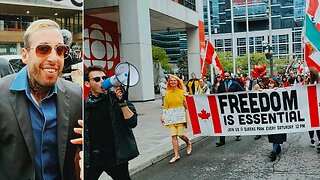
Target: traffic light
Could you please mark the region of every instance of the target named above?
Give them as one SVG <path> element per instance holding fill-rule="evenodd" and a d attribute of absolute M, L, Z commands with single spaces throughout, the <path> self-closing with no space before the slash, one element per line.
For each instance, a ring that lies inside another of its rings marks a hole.
<path fill-rule="evenodd" d="M 272 53 L 270 45 L 267 45 L 267 47 L 266 45 L 264 49 L 265 53 L 266 59 L 270 59 L 268 60 L 272 59 Z"/>

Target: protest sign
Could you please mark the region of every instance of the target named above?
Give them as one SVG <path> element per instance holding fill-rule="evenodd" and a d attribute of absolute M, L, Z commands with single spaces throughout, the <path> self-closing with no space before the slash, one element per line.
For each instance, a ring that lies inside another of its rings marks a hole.
<path fill-rule="evenodd" d="M 296 86 L 285 88 L 280 88 L 276 90 L 268 89 L 261 91 L 227 93 L 223 93 L 214 95 L 203 95 L 187 96 L 186 100 L 192 127 L 194 134 L 209 136 L 224 136 L 247 135 L 261 135 L 283 133 L 301 132 L 320 129 L 319 110 L 320 85 L 312 85 L 308 86 Z"/>
<path fill-rule="evenodd" d="M 173 108 L 165 110 L 163 110 L 164 124 L 167 125 L 172 124 L 185 123 L 186 121 L 185 111 L 184 107 L 179 107 L 181 108 Z"/>

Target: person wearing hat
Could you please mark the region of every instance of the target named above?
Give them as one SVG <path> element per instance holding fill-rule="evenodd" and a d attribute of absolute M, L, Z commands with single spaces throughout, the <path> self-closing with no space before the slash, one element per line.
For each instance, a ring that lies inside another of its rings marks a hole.
<path fill-rule="evenodd" d="M 272 162 L 276 160 L 276 156 L 281 152 L 281 148 L 280 144 L 281 144 L 287 140 L 287 136 L 286 133 L 281 133 L 283 134 L 272 134 L 268 135 L 268 139 L 269 143 L 272 143 L 272 150 L 269 156 L 269 157 L 271 161 Z M 270 89 L 274 89 L 276 90 L 279 86 L 279 82 L 277 78 L 271 78 L 269 79 L 268 88 Z"/>
<path fill-rule="evenodd" d="M 218 91 L 218 87 L 221 86 L 219 85 L 223 83 L 223 80 L 220 74 L 217 74 L 214 79 L 214 84 L 212 86 L 212 90 L 210 90 L 214 93 L 217 93 Z"/>

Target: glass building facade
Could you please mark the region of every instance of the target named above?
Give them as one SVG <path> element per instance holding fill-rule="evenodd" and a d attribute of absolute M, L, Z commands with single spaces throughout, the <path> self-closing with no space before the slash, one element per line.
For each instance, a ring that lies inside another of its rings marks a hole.
<path fill-rule="evenodd" d="M 249 45 L 250 53 L 258 53 L 263 52 L 262 41 L 268 41 L 269 31 L 269 11 L 271 14 L 271 23 L 272 45 L 273 54 L 275 58 L 287 57 L 298 58 L 302 56 L 302 49 L 301 38 L 306 1 L 302 0 L 248 0 L 247 1 L 249 28 Z M 232 51 L 231 28 L 231 6 L 230 1 L 218 0 L 218 13 L 215 9 L 217 8 L 212 5 L 211 9 L 212 14 L 211 17 L 211 31 L 213 39 L 215 42 L 215 47 L 220 51 Z M 246 54 L 246 0 L 233 0 L 233 9 L 234 35 L 236 39 L 232 42 L 236 45 L 236 56 L 242 56 Z M 270 3 L 270 12 L 269 10 L 269 1 L 272 1 Z"/>

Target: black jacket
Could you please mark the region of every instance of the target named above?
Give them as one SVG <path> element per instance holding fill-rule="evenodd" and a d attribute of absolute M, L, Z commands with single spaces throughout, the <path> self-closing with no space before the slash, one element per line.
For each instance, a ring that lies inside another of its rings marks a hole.
<path fill-rule="evenodd" d="M 240 84 L 235 81 L 232 80 L 232 84 L 230 85 L 228 93 L 229 92 L 233 92 L 244 91 L 244 90 L 241 86 Z M 220 84 L 218 88 L 218 93 L 225 93 L 226 91 L 225 87 L 225 83 L 224 82 Z"/>
<path fill-rule="evenodd" d="M 114 138 L 116 158 L 116 164 L 119 165 L 128 161 L 138 156 L 139 154 L 136 141 L 131 128 L 135 128 L 137 125 L 137 115 L 135 107 L 132 103 L 128 102 L 128 106 L 134 114 L 130 119 L 124 119 L 122 111 L 112 94 L 107 94 L 102 98 L 109 98 L 111 103 L 105 107 L 107 107 L 106 111 L 108 111 L 112 126 Z M 84 137 L 85 141 L 84 145 L 85 151 L 84 163 L 86 168 L 90 167 L 90 135 L 89 131 L 88 126 L 85 125 L 84 130 Z M 88 124 L 89 118 L 91 116 L 98 116 L 98 114 L 91 115 L 90 112 L 92 108 L 95 108 L 95 102 L 90 102 L 88 98 L 85 102 L 85 124 Z"/>

